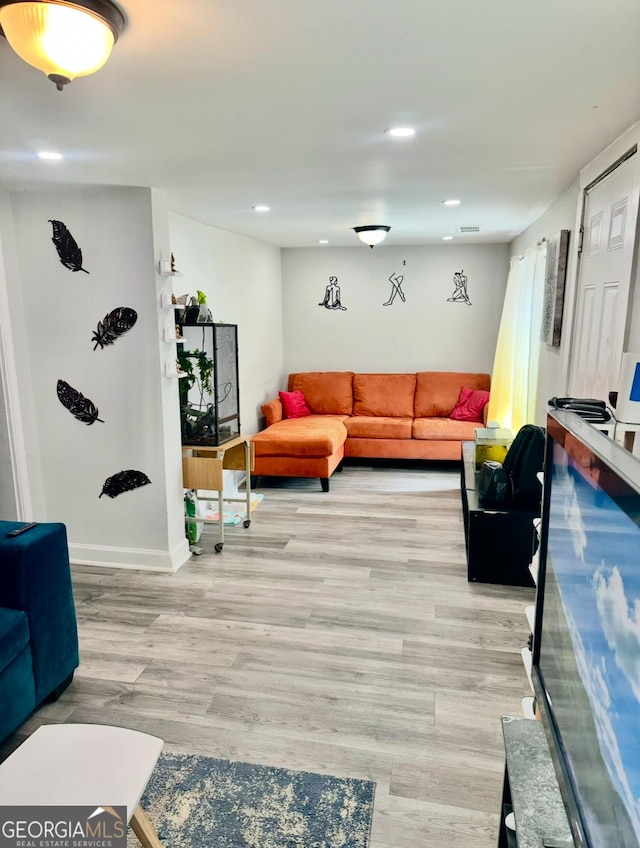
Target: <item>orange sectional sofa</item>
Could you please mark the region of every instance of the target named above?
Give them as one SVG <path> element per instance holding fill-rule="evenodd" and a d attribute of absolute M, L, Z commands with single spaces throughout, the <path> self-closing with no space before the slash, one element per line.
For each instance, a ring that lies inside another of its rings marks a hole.
<path fill-rule="evenodd" d="M 311 415 L 300 418 L 284 419 L 281 401 L 277 397 L 264 404 L 261 409 L 266 418 L 266 429 L 252 437 L 255 449 L 254 476 L 319 477 L 324 491 L 328 491 L 329 478 L 345 457 L 434 460 L 460 460 L 462 441 L 473 440 L 478 422 L 458 421 L 448 417 L 453 410 L 463 387 L 489 390 L 490 378 L 488 374 L 453 372 L 425 372 L 398 374 L 339 372 L 308 372 L 290 374 L 288 382 L 288 391 L 302 391 Z"/>

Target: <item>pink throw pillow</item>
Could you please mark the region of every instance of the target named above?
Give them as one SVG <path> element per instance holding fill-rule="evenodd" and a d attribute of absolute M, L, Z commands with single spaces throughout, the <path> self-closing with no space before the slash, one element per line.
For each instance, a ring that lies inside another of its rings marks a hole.
<path fill-rule="evenodd" d="M 449 417 L 454 420 L 467 421 L 482 423 L 483 419 L 483 410 L 489 400 L 490 394 L 487 390 L 476 390 L 463 387 L 460 392 L 459 398 L 454 408 Z"/>
<path fill-rule="evenodd" d="M 279 395 L 282 405 L 285 419 L 290 419 L 308 416 L 311 414 L 302 392 L 298 390 L 291 392 L 286 392 L 280 391 Z"/>

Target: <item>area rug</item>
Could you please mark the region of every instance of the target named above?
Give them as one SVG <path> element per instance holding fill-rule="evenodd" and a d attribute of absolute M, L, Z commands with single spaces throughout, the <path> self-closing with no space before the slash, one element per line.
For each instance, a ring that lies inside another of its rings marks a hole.
<path fill-rule="evenodd" d="M 367 848 L 373 810 L 375 782 L 330 776 L 191 755 L 166 753 L 161 755 L 140 804 L 155 826 L 160 840 L 166 848 Z M 129 830 L 128 848 L 139 848 L 136 838 Z"/>

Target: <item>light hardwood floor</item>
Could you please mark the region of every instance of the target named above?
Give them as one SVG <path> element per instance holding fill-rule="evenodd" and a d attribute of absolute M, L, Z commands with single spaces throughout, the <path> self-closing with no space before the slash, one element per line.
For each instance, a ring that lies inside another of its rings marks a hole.
<path fill-rule="evenodd" d="M 371 848 L 494 848 L 503 773 L 503 754 L 499 715 L 521 715 L 521 698 L 529 692 L 519 653 L 528 636 L 523 606 L 533 600 L 533 590 L 467 583 L 457 470 L 348 467 L 331 478 L 331 492 L 322 495 L 318 481 L 294 481 L 260 490 L 266 494 L 249 529 L 229 528 L 223 554 L 194 558 L 175 575 L 74 567 L 74 584 L 80 632 L 81 663 L 73 683 L 58 702 L 42 709 L 7 743 L 10 748 L 43 722 L 95 722 L 121 725 L 162 736 L 169 750 L 375 780 L 377 784 Z M 205 531 L 202 544 L 211 552 L 215 532 Z"/>

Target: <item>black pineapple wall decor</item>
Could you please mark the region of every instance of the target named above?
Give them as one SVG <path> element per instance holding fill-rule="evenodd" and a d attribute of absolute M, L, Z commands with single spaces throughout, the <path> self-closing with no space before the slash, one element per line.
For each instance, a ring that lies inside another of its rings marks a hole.
<path fill-rule="evenodd" d="M 470 306 L 472 305 L 467 292 L 467 283 L 468 279 L 463 270 L 459 272 L 455 272 L 453 278 L 454 286 L 454 290 L 451 296 L 446 300 L 449 302 L 464 303 Z"/>
<path fill-rule="evenodd" d="M 147 475 L 140 471 L 132 469 L 128 469 L 117 473 L 107 478 L 103 486 L 102 493 L 97 497 L 100 498 L 106 494 L 109 498 L 114 498 L 123 493 L 151 483 Z"/>
<path fill-rule="evenodd" d="M 102 350 L 106 346 L 113 344 L 118 337 L 122 335 L 133 327 L 137 320 L 137 313 L 134 309 L 127 307 L 118 307 L 106 315 L 103 320 L 99 322 L 91 340 L 95 343 L 93 350 L 95 351 L 99 345 Z"/>
<path fill-rule="evenodd" d="M 65 408 L 78 420 L 85 424 L 90 425 L 97 421 L 104 423 L 104 421 L 98 417 L 99 411 L 93 402 L 76 389 L 66 382 L 62 380 L 57 380 L 57 394 L 60 401 Z"/>
<path fill-rule="evenodd" d="M 51 223 L 53 228 L 52 242 L 56 248 L 61 264 L 65 267 L 74 272 L 82 271 L 87 274 L 91 273 L 82 267 L 83 262 L 82 251 L 64 223 L 57 220 L 49 219 L 49 223 Z"/>

